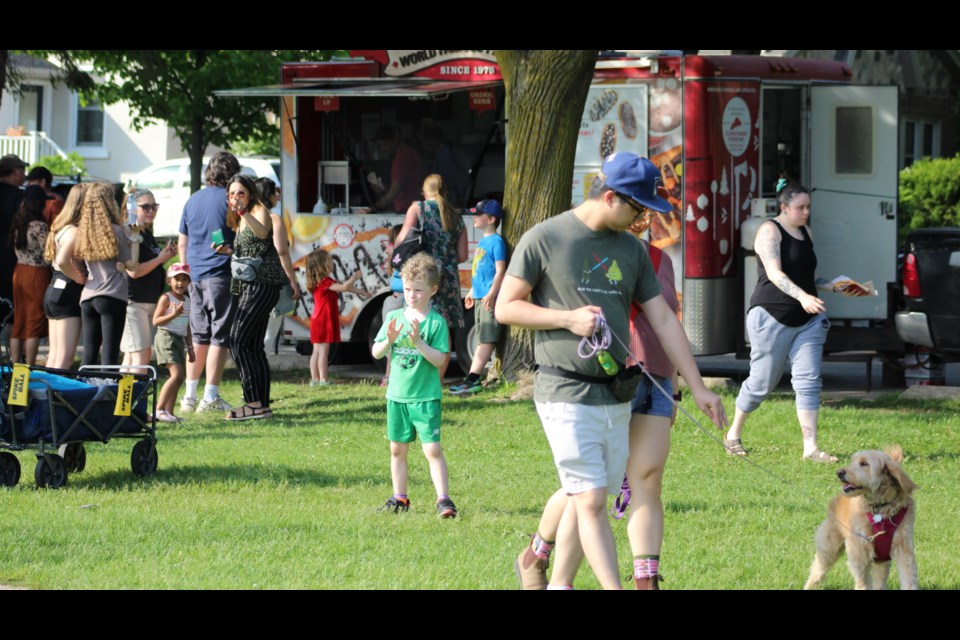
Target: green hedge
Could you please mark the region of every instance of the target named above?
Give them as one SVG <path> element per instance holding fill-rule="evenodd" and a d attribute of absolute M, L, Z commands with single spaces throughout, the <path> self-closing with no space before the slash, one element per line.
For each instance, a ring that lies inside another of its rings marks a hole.
<path fill-rule="evenodd" d="M 900 171 L 900 208 L 899 215 L 902 228 L 905 232 L 914 229 L 947 226 L 960 226 L 960 154 L 952 158 L 923 159 Z"/>

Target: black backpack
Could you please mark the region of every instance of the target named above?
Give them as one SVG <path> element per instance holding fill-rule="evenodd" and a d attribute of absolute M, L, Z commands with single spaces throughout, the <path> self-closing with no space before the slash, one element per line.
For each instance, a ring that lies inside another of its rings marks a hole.
<path fill-rule="evenodd" d="M 419 253 L 429 251 L 429 246 L 427 238 L 422 232 L 420 228 L 421 224 L 420 217 L 418 216 L 417 226 L 410 229 L 405 239 L 394 247 L 390 259 L 393 271 L 397 273 L 401 270 L 403 266 L 410 258 Z M 422 216 L 424 203 L 420 201 L 420 212 Z"/>

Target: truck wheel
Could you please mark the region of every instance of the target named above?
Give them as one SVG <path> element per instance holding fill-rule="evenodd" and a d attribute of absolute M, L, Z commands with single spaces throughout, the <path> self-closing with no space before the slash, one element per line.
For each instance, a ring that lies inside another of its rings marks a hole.
<path fill-rule="evenodd" d="M 464 311 L 464 326 L 456 330 L 454 336 L 454 347 L 458 364 L 465 376 L 470 371 L 472 364 L 472 360 L 477 344 L 477 338 L 474 323 L 475 317 L 472 309 Z"/>

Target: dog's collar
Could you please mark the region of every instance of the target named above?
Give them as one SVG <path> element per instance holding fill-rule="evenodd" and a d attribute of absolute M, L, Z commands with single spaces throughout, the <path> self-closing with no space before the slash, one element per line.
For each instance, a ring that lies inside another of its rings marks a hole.
<path fill-rule="evenodd" d="M 891 559 L 890 554 L 892 547 L 893 534 L 903 521 L 909 508 L 905 507 L 891 517 L 885 517 L 878 513 L 867 512 L 866 515 L 873 532 L 871 539 L 873 543 L 876 562 L 886 562 Z M 875 509 L 886 505 L 870 505 Z M 888 525 L 892 525 L 888 534 Z"/>

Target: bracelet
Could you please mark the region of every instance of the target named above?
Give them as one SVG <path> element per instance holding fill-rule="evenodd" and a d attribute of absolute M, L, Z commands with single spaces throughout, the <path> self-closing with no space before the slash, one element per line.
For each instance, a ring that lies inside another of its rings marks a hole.
<path fill-rule="evenodd" d="M 678 389 L 677 393 L 673 394 L 673 399 L 677 402 L 681 402 L 682 400 L 682 391 Z"/>

